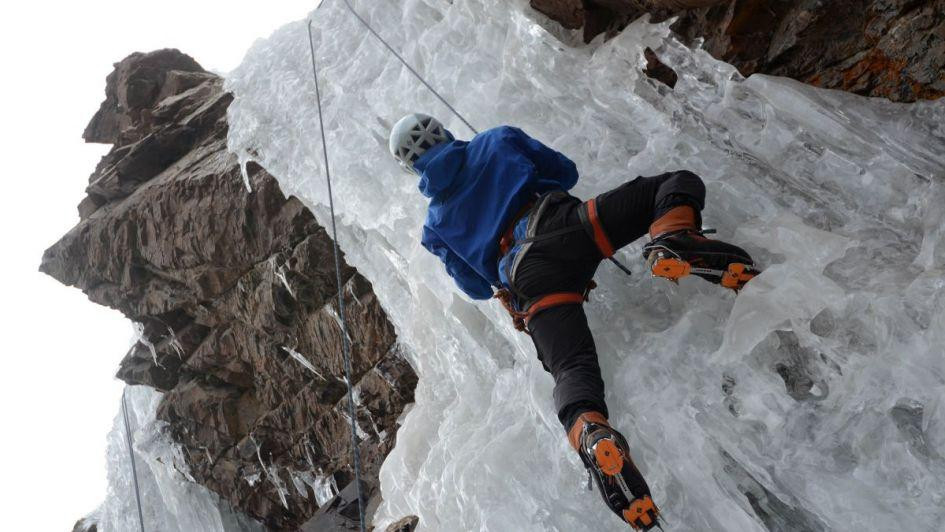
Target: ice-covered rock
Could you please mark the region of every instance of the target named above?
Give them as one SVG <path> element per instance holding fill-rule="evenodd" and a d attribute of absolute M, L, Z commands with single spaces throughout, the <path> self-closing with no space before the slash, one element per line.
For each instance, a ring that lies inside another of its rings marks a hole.
<path fill-rule="evenodd" d="M 242 172 L 237 158 L 226 150 L 227 107 L 233 98 L 223 90 L 223 78 L 203 71 L 193 60 L 175 49 L 132 54 L 117 64 L 106 85 L 106 100 L 86 131 L 88 140 L 114 143 L 90 178 L 89 194 L 79 207 L 83 219 L 45 253 L 41 269 L 62 282 L 82 289 L 92 301 L 115 308 L 137 323 L 138 339 L 119 366 L 118 377 L 130 384 L 148 385 L 163 392 L 155 414 L 185 463 L 189 479 L 220 496 L 233 507 L 275 529 L 295 529 L 311 518 L 320 506 L 352 482 L 351 443 L 346 404 L 333 246 L 326 232 L 298 199 L 285 196 L 274 179 L 257 165 Z M 352 336 L 351 380 L 360 399 L 357 410 L 366 498 L 376 498 L 379 466 L 394 442 L 398 418 L 412 399 L 417 376 L 401 355 L 393 329 L 367 281 L 341 259 L 346 315 Z M 132 492 L 114 489 L 107 507 L 128 506 Z M 179 529 L 166 520 L 160 531 L 218 530 L 191 527 L 185 519 Z"/>
<path fill-rule="evenodd" d="M 141 528 L 135 493 L 135 472 L 145 530 L 178 531 L 261 532 L 265 529 L 257 522 L 236 511 L 208 489 L 194 482 L 178 444 L 170 439 L 165 428 L 166 423 L 156 420 L 155 415 L 163 394 L 147 386 L 133 386 L 126 389 L 124 400 L 134 456 L 134 469 L 129 448 L 123 412 L 120 406 L 108 438 L 108 491 L 105 502 L 85 520 L 84 526 L 96 525 L 99 532 L 116 532 L 135 531 Z"/>
<path fill-rule="evenodd" d="M 705 223 L 747 248 L 767 270 L 737 298 L 695 279 L 677 286 L 644 276 L 637 242 L 618 254 L 639 273 L 631 278 L 603 265 L 588 313 L 597 338 L 613 421 L 625 434 L 674 530 L 934 530 L 945 518 L 945 289 L 945 104 L 893 104 L 763 76 L 744 79 L 731 67 L 671 39 L 667 25 L 636 22 L 612 41 L 582 49 L 565 46 L 546 30 L 523 0 L 405 1 L 360 0 L 354 6 L 480 129 L 511 123 L 575 159 L 583 176 L 575 193 L 586 198 L 636 177 L 685 167 L 702 175 L 709 186 Z M 459 137 L 470 134 L 335 0 L 312 15 L 342 246 L 349 261 L 372 282 L 420 376 L 416 400 L 381 471 L 384 502 L 375 517 L 380 526 L 412 513 L 420 517 L 420 530 L 623 530 L 623 526 L 583 484 L 582 466 L 569 448 L 552 409 L 551 378 L 543 371 L 526 336 L 516 333 L 497 303 L 471 303 L 460 294 L 437 261 L 417 244 L 426 208 L 413 179 L 402 174 L 385 149 L 389 126 L 408 110 L 436 113 Z M 303 198 L 324 225 L 329 218 L 305 21 L 299 21 L 258 42 L 227 82 L 237 97 L 230 109 L 230 149 L 273 173 L 287 192 Z M 642 76 L 640 59 L 648 46 L 680 76 L 674 91 Z"/>
<path fill-rule="evenodd" d="M 817 0 L 772 1 L 760 0 L 530 0 L 530 6 L 561 24 L 561 32 L 576 38 L 579 32 L 587 43 L 601 34 L 613 35 L 639 16 L 649 16 L 659 21 L 678 15 L 671 29 L 685 41 L 694 43 L 712 55 L 733 65 L 744 75 L 759 73 L 789 77 L 821 87 L 841 89 L 863 95 L 884 97 L 894 101 L 910 102 L 919 99 L 937 99 L 945 94 L 945 4 L 939 0 L 835 0 L 828 2 Z"/>

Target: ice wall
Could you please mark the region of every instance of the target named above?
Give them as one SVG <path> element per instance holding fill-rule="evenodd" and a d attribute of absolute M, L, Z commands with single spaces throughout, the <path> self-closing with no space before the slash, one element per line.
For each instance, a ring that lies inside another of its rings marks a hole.
<path fill-rule="evenodd" d="M 214 493 L 193 482 L 179 449 L 162 430 L 163 424 L 155 419 L 155 413 L 162 397 L 160 392 L 145 386 L 126 387 L 128 422 L 131 429 L 145 530 L 168 532 L 261 532 L 265 529 L 258 523 L 234 511 Z M 108 469 L 108 489 L 105 502 L 88 519 L 97 524 L 100 532 L 137 532 L 140 528 L 131 464 L 121 406 L 108 437 L 107 459 Z"/>
<path fill-rule="evenodd" d="M 747 248 L 767 270 L 738 297 L 695 279 L 677 286 L 645 276 L 637 242 L 618 255 L 637 272 L 631 279 L 604 263 L 588 313 L 597 338 L 613 422 L 625 432 L 672 530 L 937 530 L 945 518 L 945 276 L 945 103 L 896 105 L 762 76 L 743 79 L 730 67 L 671 39 L 667 27 L 638 21 L 612 41 L 575 49 L 562 43 L 523 0 L 359 0 L 354 6 L 480 129 L 511 123 L 575 159 L 583 177 L 574 193 L 586 198 L 636 177 L 687 167 L 704 177 L 709 190 L 704 223 Z M 418 245 L 426 202 L 386 152 L 388 128 L 408 110 L 435 113 L 460 137 L 470 134 L 335 0 L 326 0 L 313 16 L 340 235 L 347 259 L 372 281 L 420 375 L 417 399 L 381 472 L 384 502 L 375 519 L 382 524 L 410 513 L 421 516 L 421 530 L 624 530 L 595 494 L 585 491 L 583 469 L 569 448 L 552 409 L 552 379 L 543 372 L 527 336 L 515 332 L 497 303 L 472 303 L 461 295 L 435 259 Z M 230 109 L 230 149 L 265 166 L 289 193 L 305 199 L 324 225 L 329 220 L 305 21 L 287 25 L 254 47 L 227 82 L 237 99 Z M 642 76 L 642 50 L 649 45 L 681 75 L 674 92 Z"/>

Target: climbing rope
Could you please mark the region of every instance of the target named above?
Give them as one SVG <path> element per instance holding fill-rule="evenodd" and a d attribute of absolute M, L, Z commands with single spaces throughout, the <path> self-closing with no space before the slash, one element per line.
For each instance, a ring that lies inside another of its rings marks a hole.
<path fill-rule="evenodd" d="M 344 305 L 339 251 L 329 163 L 326 137 L 325 133 L 312 31 L 312 20 L 308 22 L 308 35 L 319 120 L 329 201 L 336 277 L 338 293 L 338 302 L 341 327 L 345 381 L 347 386 L 348 414 L 350 419 L 351 439 L 353 448 L 355 479 L 357 490 L 360 532 L 365 532 L 365 521 L 360 474 L 360 455 L 357 439 L 356 414 L 352 387 L 349 338 L 347 329 Z"/>
<path fill-rule="evenodd" d="M 376 32 L 370 24 L 355 11 L 348 0 L 342 0 L 348 9 L 384 46 L 427 88 L 460 120 L 476 135 L 480 132 L 475 128 L 442 96 L 381 36 Z"/>
<path fill-rule="evenodd" d="M 139 519 L 140 531 L 144 532 L 143 515 L 138 478 L 136 470 L 136 466 L 133 447 L 133 442 L 129 425 L 125 393 L 128 388 L 124 388 L 122 394 L 122 414 L 131 466 L 133 475 L 133 483 L 135 491 L 136 500 Z"/>

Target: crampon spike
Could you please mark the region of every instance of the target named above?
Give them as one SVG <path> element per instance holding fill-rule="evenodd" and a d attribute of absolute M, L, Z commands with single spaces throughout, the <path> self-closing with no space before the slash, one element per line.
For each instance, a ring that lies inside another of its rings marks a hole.
<path fill-rule="evenodd" d="M 628 523 L 636 530 L 648 530 L 659 525 L 659 511 L 649 496 L 646 495 L 641 498 L 636 499 L 632 501 L 629 507 L 623 511 L 623 518 Z"/>
<path fill-rule="evenodd" d="M 753 278 L 756 274 L 755 270 L 749 266 L 741 263 L 733 263 L 728 266 L 727 272 L 723 273 L 720 283 L 723 287 L 731 289 L 737 293 L 743 288 L 745 284 Z"/>

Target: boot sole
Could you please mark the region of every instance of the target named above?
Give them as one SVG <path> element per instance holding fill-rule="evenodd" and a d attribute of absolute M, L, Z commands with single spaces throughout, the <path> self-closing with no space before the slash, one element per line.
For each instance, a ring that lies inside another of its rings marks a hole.
<path fill-rule="evenodd" d="M 741 263 L 730 263 L 726 271 L 702 268 L 695 268 L 689 263 L 679 258 L 667 257 L 660 257 L 654 254 L 649 258 L 651 274 L 655 277 L 660 277 L 675 282 L 682 278 L 692 274 L 705 275 L 718 279 L 717 283 L 724 287 L 737 291 L 744 287 L 747 282 L 758 274 L 751 266 Z"/>
<path fill-rule="evenodd" d="M 621 485 L 625 492 L 630 492 L 625 488 L 626 484 L 621 475 L 626 459 L 614 441 L 608 438 L 599 441 L 594 447 L 594 456 L 598 469 L 604 474 L 613 479 L 616 483 Z M 645 495 L 641 498 L 634 498 L 628 507 L 622 511 L 622 517 L 635 530 L 649 530 L 658 524 L 659 511 L 649 495 Z"/>

